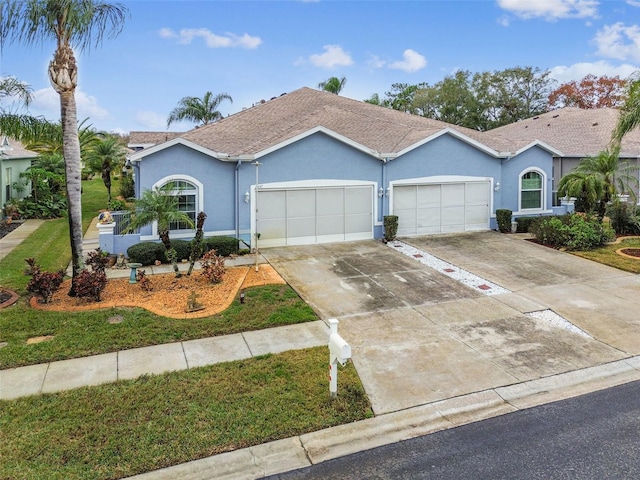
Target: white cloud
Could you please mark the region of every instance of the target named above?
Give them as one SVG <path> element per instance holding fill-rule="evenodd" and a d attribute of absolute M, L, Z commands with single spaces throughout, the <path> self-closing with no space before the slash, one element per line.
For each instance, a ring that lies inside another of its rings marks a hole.
<path fill-rule="evenodd" d="M 614 66 L 605 61 L 601 61 L 593 63 L 579 63 L 568 66 L 561 65 L 550 68 L 550 77 L 558 81 L 559 84 L 568 82 L 574 80 L 580 80 L 590 73 L 598 77 L 605 75 L 609 77 L 613 77 L 617 76 L 623 79 L 630 77 L 633 73 L 637 71 L 640 67 L 628 64 Z"/>
<path fill-rule="evenodd" d="M 402 70 L 408 73 L 415 72 L 422 69 L 426 67 L 427 61 L 425 57 L 412 49 L 408 49 L 403 52 L 403 60 L 394 62 L 389 65 L 389 68 L 394 69 Z"/>
<path fill-rule="evenodd" d="M 151 111 L 146 111 L 142 110 L 137 112 L 134 117 L 135 122 L 140 125 L 146 129 L 153 130 L 162 130 L 166 129 L 167 119 L 167 115 L 159 114 L 155 112 Z"/>
<path fill-rule="evenodd" d="M 627 4 L 634 7 L 640 7 L 640 1 L 636 0 L 627 0 Z"/>
<path fill-rule="evenodd" d="M 599 3 L 597 0 L 496 0 L 499 7 L 512 13 L 519 17 L 526 19 L 535 18 L 543 18 L 550 21 L 565 18 L 585 18 L 597 16 L 597 7 Z"/>
<path fill-rule="evenodd" d="M 621 22 L 611 25 L 607 25 L 601 30 L 599 30 L 593 40 L 598 49 L 596 53 L 601 56 L 621 60 L 627 60 L 640 61 L 640 26 L 636 25 L 627 26 Z"/>
<path fill-rule="evenodd" d="M 57 92 L 53 88 L 50 87 L 33 91 L 33 101 L 30 105 L 29 110 L 33 115 L 41 115 L 52 121 L 58 121 L 60 118 L 60 98 Z M 78 122 L 88 118 L 90 123 L 96 120 L 105 119 L 109 117 L 108 111 L 99 105 L 97 98 L 86 93 L 77 87 L 75 94 Z"/>
<path fill-rule="evenodd" d="M 262 42 L 262 38 L 251 36 L 246 33 L 242 35 L 238 35 L 228 32 L 223 35 L 218 35 L 205 28 L 181 29 L 178 33 L 169 28 L 163 28 L 158 31 L 161 38 L 174 39 L 180 44 L 191 44 L 194 38 L 202 38 L 208 48 L 223 48 L 238 47 L 250 49 L 257 48 Z"/>
<path fill-rule="evenodd" d="M 370 57 L 368 61 L 367 60 L 367 65 L 372 68 L 378 69 L 384 67 L 387 63 L 387 62 L 376 55 L 370 55 Z"/>
<path fill-rule="evenodd" d="M 353 64 L 353 61 L 349 53 L 345 52 L 340 45 L 326 45 L 323 47 L 324 53 L 320 54 L 314 54 L 310 55 L 309 60 L 314 66 L 326 68 L 331 68 L 337 66 L 349 66 Z"/>

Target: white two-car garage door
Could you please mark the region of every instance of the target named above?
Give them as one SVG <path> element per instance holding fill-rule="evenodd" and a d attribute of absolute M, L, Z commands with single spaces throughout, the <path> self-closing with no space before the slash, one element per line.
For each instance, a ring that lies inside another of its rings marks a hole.
<path fill-rule="evenodd" d="M 263 247 L 335 242 L 351 240 L 373 239 L 373 185 L 356 186 L 338 186 L 272 189 L 259 189 L 258 194 L 257 231 L 259 235 L 259 245 Z"/>
<path fill-rule="evenodd" d="M 415 235 L 482 230 L 489 230 L 490 182 L 486 180 L 445 183 L 432 183 L 397 185 L 393 187 L 393 214 L 398 216 L 398 235 Z"/>

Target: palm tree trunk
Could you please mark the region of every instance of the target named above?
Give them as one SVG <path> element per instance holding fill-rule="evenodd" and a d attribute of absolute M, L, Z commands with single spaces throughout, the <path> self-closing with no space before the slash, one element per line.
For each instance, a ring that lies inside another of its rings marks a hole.
<path fill-rule="evenodd" d="M 63 134 L 63 153 L 65 161 L 65 170 L 69 228 L 72 259 L 72 284 L 68 295 L 75 296 L 75 281 L 83 266 L 82 235 L 81 184 L 81 161 L 80 144 L 78 136 L 77 113 L 75 98 L 75 89 L 77 85 L 77 66 L 73 51 L 68 44 L 59 42 L 48 70 L 50 82 L 60 97 L 62 130 Z"/>
<path fill-rule="evenodd" d="M 75 280 L 78 274 L 83 268 L 82 233 L 81 182 L 81 162 L 80 147 L 77 130 L 76 107 L 74 91 L 60 93 L 63 136 L 63 150 L 65 162 L 66 185 L 70 239 L 72 260 L 72 283 L 69 295 L 75 297 Z"/>

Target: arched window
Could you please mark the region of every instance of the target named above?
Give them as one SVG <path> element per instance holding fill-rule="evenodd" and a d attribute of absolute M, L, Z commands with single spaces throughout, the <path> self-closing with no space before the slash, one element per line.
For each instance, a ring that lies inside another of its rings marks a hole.
<path fill-rule="evenodd" d="M 525 171 L 520 178 L 520 210 L 531 210 L 535 209 L 540 210 L 544 208 L 544 175 L 537 171 Z"/>
<path fill-rule="evenodd" d="M 172 179 L 160 185 L 161 189 L 178 198 L 178 209 L 188 215 L 195 224 L 198 208 L 199 188 L 193 183 L 189 181 L 181 179 Z M 184 230 L 192 230 L 194 227 L 189 227 L 185 222 L 172 222 L 169 229 L 173 231 Z"/>

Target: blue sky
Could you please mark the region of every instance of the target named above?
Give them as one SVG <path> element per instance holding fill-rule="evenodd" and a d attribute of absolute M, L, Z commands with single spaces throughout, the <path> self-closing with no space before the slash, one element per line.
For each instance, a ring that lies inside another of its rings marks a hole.
<path fill-rule="evenodd" d="M 124 133 L 133 130 L 166 130 L 166 118 L 183 96 L 203 96 L 206 91 L 230 94 L 234 103 L 223 102 L 219 110 L 227 116 L 255 103 L 305 86 L 313 88 L 332 75 L 348 79 L 341 95 L 360 100 L 388 91 L 393 83 L 435 83 L 459 69 L 475 72 L 499 70 L 517 66 L 531 66 L 549 70 L 560 83 L 581 78 L 588 73 L 626 78 L 640 68 L 640 0 L 468 0 L 414 1 L 178 1 L 123 1 L 131 13 L 120 36 L 88 52 L 77 52 L 79 62 L 78 119 L 88 118 L 96 129 Z M 9 45 L 0 54 L 0 75 L 13 75 L 33 86 L 35 99 L 28 112 L 54 120 L 59 120 L 59 101 L 45 74 L 54 49 L 53 43 L 35 46 Z M 185 131 L 196 125 L 187 122 L 171 125 L 171 131 Z"/>

